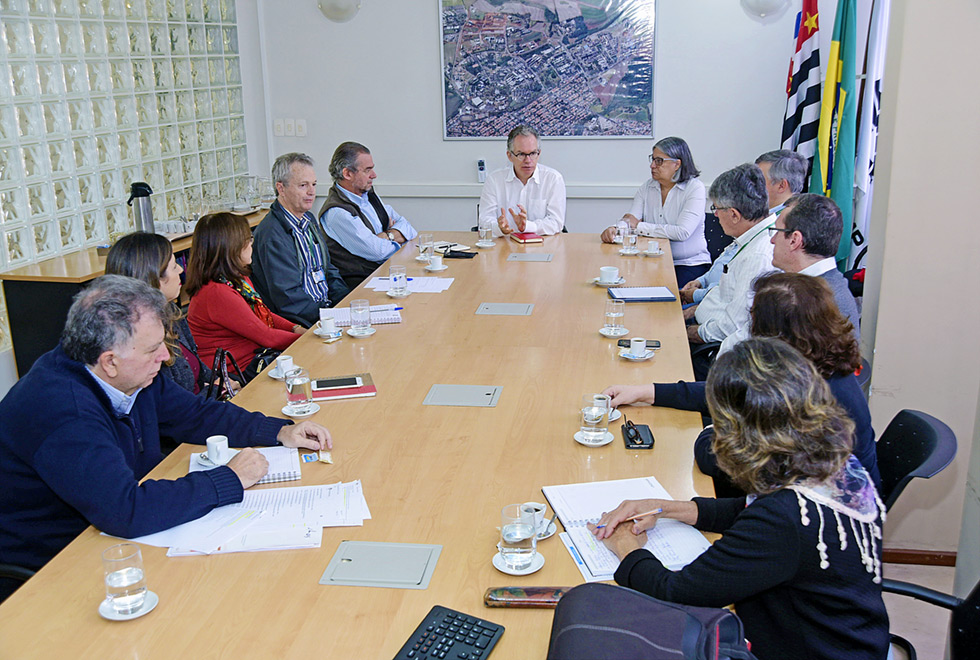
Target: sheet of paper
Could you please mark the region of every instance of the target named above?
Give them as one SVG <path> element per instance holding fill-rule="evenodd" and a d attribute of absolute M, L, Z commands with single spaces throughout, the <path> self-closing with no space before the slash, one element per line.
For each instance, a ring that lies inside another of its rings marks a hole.
<path fill-rule="evenodd" d="M 593 575 L 575 547 L 570 538 L 568 533 L 563 532 L 558 535 L 564 546 L 569 553 L 586 582 L 596 582 L 603 581 L 610 578 L 606 578 Z"/>
<path fill-rule="evenodd" d="M 254 526 L 243 534 L 223 544 L 210 554 L 223 554 L 239 552 L 253 552 L 273 550 L 316 548 L 321 547 L 322 527 L 310 527 L 302 524 L 285 527 L 281 525 L 264 526 L 260 525 Z M 203 554 L 192 550 L 171 547 L 166 555 L 170 557 L 189 556 Z"/>
<path fill-rule="evenodd" d="M 161 547 L 169 547 L 176 546 L 193 549 L 206 554 L 213 552 L 224 543 L 242 534 L 251 527 L 262 517 L 263 513 L 260 509 L 252 507 L 241 507 L 225 506 L 213 510 L 196 520 L 185 523 L 166 530 L 128 540 L 139 543 Z"/>
<path fill-rule="evenodd" d="M 414 277 L 409 279 L 408 284 L 409 291 L 413 293 L 440 293 L 446 291 L 452 284 L 455 278 L 431 277 Z M 374 277 L 366 283 L 366 288 L 379 292 L 386 292 L 390 287 L 390 279 L 382 277 Z"/>
<path fill-rule="evenodd" d="M 652 553 L 670 570 L 679 570 L 694 560 L 708 548 L 709 544 L 702 534 L 692 527 L 678 521 L 670 520 L 660 520 L 654 529 L 647 531 L 647 540 L 644 547 Z M 601 542 L 597 540 L 587 528 L 575 527 L 568 530 L 568 536 L 591 573 L 600 579 L 611 579 L 619 563 L 617 556 Z"/>
<path fill-rule="evenodd" d="M 584 525 L 588 522 L 596 523 L 603 513 L 615 509 L 623 500 L 652 498 L 661 499 L 672 499 L 659 482 L 652 477 L 552 486 L 547 486 L 542 489 L 553 509 L 558 515 L 565 529 Z"/>
<path fill-rule="evenodd" d="M 370 319 L 372 324 L 377 324 L 400 323 L 402 320 L 400 312 L 396 310 L 397 305 L 393 304 L 386 304 L 382 305 L 375 305 L 370 307 Z M 335 307 L 325 311 L 335 319 L 337 327 L 344 327 L 350 326 L 350 309 L 348 305 L 345 307 Z"/>

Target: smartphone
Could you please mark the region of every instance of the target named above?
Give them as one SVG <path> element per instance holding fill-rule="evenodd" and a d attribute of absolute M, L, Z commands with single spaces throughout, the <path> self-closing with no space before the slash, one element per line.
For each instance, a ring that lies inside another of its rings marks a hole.
<path fill-rule="evenodd" d="M 358 387 L 362 386 L 363 382 L 361 377 L 345 377 L 325 379 L 317 379 L 313 381 L 313 391 L 319 391 L 337 389 Z"/>
<path fill-rule="evenodd" d="M 646 340 L 646 345 L 647 349 L 651 350 L 655 350 L 661 348 L 661 342 L 658 340 L 651 340 Z M 630 339 L 621 339 L 617 342 L 618 346 L 628 348 L 630 347 Z"/>

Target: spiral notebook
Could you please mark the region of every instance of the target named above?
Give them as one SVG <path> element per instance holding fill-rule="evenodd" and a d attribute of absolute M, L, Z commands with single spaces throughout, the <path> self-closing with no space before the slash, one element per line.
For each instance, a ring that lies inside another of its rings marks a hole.
<path fill-rule="evenodd" d="M 265 457 L 269 463 L 268 473 L 256 483 L 261 484 L 301 480 L 301 470 L 298 450 L 294 448 L 282 447 L 256 447 L 255 449 Z M 198 457 L 202 456 L 206 458 L 206 453 L 194 452 L 190 458 L 189 472 L 203 471 L 214 468 L 214 465 L 209 465 Z"/>
<path fill-rule="evenodd" d="M 647 499 L 673 499 L 656 479 L 651 477 L 542 487 L 542 491 L 568 533 L 563 535 L 578 553 L 569 550 L 577 564 L 579 556 L 587 567 L 589 574 L 583 573 L 587 580 L 610 580 L 619 562 L 615 555 L 593 536 L 585 527 L 587 523 L 597 523 L 603 513 L 614 509 L 624 500 Z M 689 525 L 674 520 L 662 520 L 649 532 L 646 546 L 669 570 L 678 570 L 695 559 L 710 546 L 701 533 Z"/>

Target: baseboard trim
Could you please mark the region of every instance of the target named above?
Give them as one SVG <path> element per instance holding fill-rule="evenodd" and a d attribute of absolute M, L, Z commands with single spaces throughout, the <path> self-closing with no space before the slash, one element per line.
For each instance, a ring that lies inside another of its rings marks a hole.
<path fill-rule="evenodd" d="M 882 561 L 886 563 L 943 566 L 954 567 L 956 564 L 957 553 L 945 551 L 931 551 L 896 549 L 882 549 Z"/>

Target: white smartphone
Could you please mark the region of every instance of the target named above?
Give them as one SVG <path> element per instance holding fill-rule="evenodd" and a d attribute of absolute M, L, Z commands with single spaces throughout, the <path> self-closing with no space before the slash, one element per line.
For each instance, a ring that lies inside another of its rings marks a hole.
<path fill-rule="evenodd" d="M 316 379 L 313 383 L 313 391 L 319 391 L 337 389 L 360 387 L 363 383 L 361 377 L 345 377 L 325 379 Z"/>

